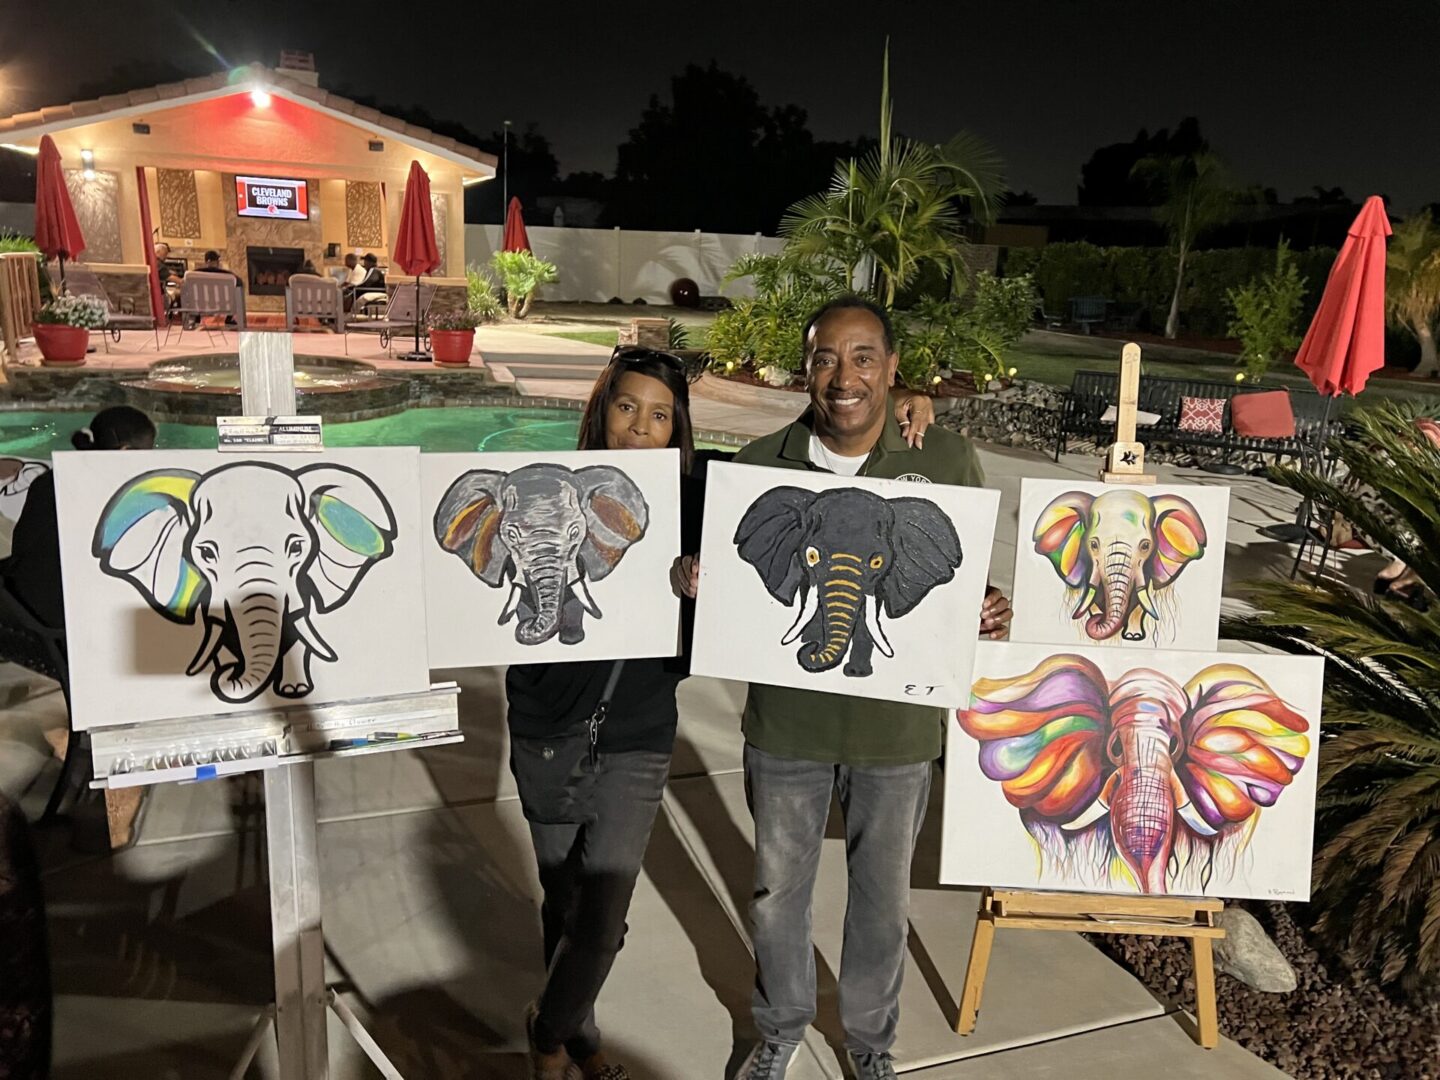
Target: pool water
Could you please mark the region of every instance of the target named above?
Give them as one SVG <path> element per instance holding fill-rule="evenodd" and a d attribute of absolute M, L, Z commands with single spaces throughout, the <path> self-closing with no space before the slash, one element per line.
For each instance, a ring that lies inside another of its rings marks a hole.
<path fill-rule="evenodd" d="M 479 406 L 412 409 L 377 419 L 324 425 L 326 447 L 414 445 L 431 452 L 506 451 L 554 451 L 575 449 L 580 413 L 566 410 L 512 407 Z M 0 412 L 0 454 L 48 459 L 54 449 L 71 449 L 70 435 L 88 423 L 94 412 Z M 163 449 L 214 449 L 217 441 L 214 427 L 163 423 L 158 425 L 157 446 Z"/>
<path fill-rule="evenodd" d="M 189 387 L 240 390 L 240 374 L 238 364 L 232 366 L 198 368 L 189 360 L 152 365 L 149 371 L 149 380 Z M 296 362 L 293 381 L 298 391 L 308 391 L 352 387 L 358 382 L 374 379 L 376 373 L 370 368 L 308 365 Z"/>

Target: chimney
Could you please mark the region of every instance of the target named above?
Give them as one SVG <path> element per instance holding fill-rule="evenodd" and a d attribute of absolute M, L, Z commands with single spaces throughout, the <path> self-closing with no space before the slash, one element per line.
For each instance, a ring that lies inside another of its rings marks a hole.
<path fill-rule="evenodd" d="M 314 87 L 318 87 L 318 74 L 315 68 L 313 53 L 306 51 L 282 50 L 278 70 L 290 78 Z"/>

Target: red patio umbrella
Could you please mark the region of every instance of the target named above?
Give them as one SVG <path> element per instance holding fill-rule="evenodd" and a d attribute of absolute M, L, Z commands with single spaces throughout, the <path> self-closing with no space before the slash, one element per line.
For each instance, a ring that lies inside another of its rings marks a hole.
<path fill-rule="evenodd" d="M 47 259 L 59 258 L 62 292 L 64 284 L 64 260 L 68 257 L 74 259 L 85 247 L 85 241 L 69 195 L 59 152 L 50 136 L 46 135 L 41 138 L 37 167 L 35 209 L 36 217 L 34 236 L 35 242 Z"/>
<path fill-rule="evenodd" d="M 441 262 L 434 227 L 428 175 L 418 161 L 411 161 L 393 253 L 394 261 L 404 273 L 415 275 L 416 300 L 415 350 L 403 358 L 409 360 L 429 360 L 430 355 L 420 350 L 420 276 L 437 268 Z"/>
<path fill-rule="evenodd" d="M 521 203 L 518 197 L 512 197 L 508 205 L 502 239 L 502 252 L 532 251 L 523 219 Z"/>

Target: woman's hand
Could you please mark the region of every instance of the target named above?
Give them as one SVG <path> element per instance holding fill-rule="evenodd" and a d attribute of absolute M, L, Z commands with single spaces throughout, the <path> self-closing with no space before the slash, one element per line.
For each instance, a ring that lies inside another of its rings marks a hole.
<path fill-rule="evenodd" d="M 699 571 L 699 555 L 689 555 L 677 558 L 672 565 L 670 576 L 672 588 L 678 597 L 694 599 L 697 595 Z"/>
<path fill-rule="evenodd" d="M 913 391 L 907 388 L 897 386 L 891 388 L 891 397 L 895 404 L 895 417 L 908 444 L 913 448 L 922 448 L 924 431 L 935 421 L 935 411 L 932 399 L 927 395 Z"/>
<path fill-rule="evenodd" d="M 990 640 L 1003 640 L 1008 638 L 1010 625 L 1013 615 L 1009 599 L 997 588 L 992 586 L 987 589 L 986 597 L 982 608 L 980 624 L 980 637 Z"/>

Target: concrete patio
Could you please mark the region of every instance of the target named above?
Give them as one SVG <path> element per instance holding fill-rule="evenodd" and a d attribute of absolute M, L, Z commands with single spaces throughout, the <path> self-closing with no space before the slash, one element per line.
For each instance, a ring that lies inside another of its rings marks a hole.
<path fill-rule="evenodd" d="M 540 985 L 538 886 L 508 763 L 500 669 L 438 673 L 461 681 L 462 746 L 318 763 L 320 844 L 330 975 L 409 1080 L 524 1077 L 523 1009 Z M 56 1080 L 226 1077 L 271 989 L 261 782 L 254 776 L 153 790 L 133 849 L 103 858 L 75 854 L 64 825 L 40 832 L 57 999 Z M 670 782 L 631 912 L 629 939 L 598 1006 L 613 1055 L 642 1080 L 728 1077 L 753 1038 L 747 1007 L 754 973 L 745 932 L 753 837 L 744 799 L 739 722 L 744 686 L 695 677 L 682 686 L 680 735 Z M 1100 1079 L 1165 1073 L 1170 1080 L 1250 1080 L 1284 1075 L 1227 1041 L 1210 1053 L 1195 1047 L 1172 1009 L 1077 935 L 1002 933 L 997 942 L 978 1032 L 964 1039 L 951 1032 L 976 905 L 974 891 L 938 886 L 938 786 L 912 879 L 911 933 L 897 1059 L 904 1074 L 927 1080 Z M 0 787 L 37 812 L 55 768 L 42 732 L 66 722 L 54 685 L 9 666 L 0 670 L 10 706 L 0 716 Z M 821 990 L 820 1017 L 790 1071 L 791 1080 L 842 1077 L 835 993 L 844 905 L 844 841 L 833 819 L 815 897 L 815 940 Z M 1294 515 L 1294 501 L 1272 485 L 1242 476 L 1233 481 L 1226 584 L 1288 568 L 1293 549 L 1261 539 L 1256 529 Z M 1022 476 L 1094 477 L 1096 459 L 1069 455 L 1058 465 L 1035 453 L 981 447 L 987 478 L 1003 494 L 991 578 L 1008 588 L 1013 570 L 1019 485 Z M 697 427 L 751 434 L 783 424 L 803 403 L 803 398 L 700 386 L 695 403 Z M 477 344 L 488 364 L 501 368 L 536 356 L 561 368 L 596 368 L 609 350 L 525 331 L 485 329 Z M 376 1075 L 332 1020 L 332 1076 L 346 1080 Z M 577 369 L 519 388 L 552 396 L 584 396 L 594 378 Z M 1214 485 L 1225 480 L 1198 471 L 1159 468 L 1162 479 Z M 155 351 L 127 351 L 95 364 L 153 363 Z M 275 1077 L 274 1052 L 266 1049 L 249 1076 Z M 1363 573 L 1379 556 L 1357 556 L 1350 567 Z"/>

